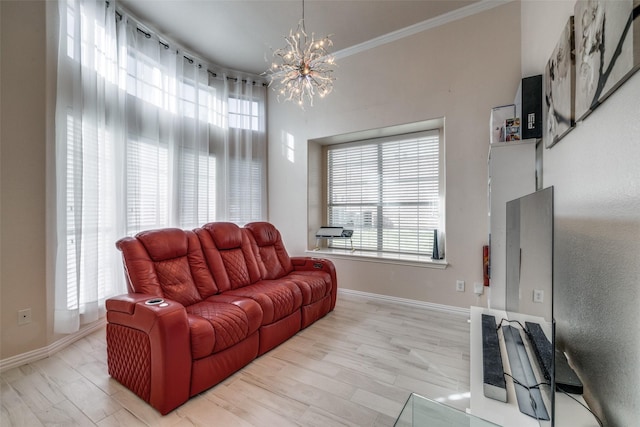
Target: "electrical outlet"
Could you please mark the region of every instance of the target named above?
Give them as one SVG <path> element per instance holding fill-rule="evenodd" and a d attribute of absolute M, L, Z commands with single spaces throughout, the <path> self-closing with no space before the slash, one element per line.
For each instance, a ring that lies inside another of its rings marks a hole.
<path fill-rule="evenodd" d="M 477 282 L 475 282 L 474 285 L 474 293 L 479 296 L 480 295 L 482 295 L 484 291 L 484 288 L 483 283 Z"/>
<path fill-rule="evenodd" d="M 22 325 L 29 324 L 31 321 L 32 316 L 31 309 L 32 308 L 27 308 L 18 311 L 18 325 Z"/>
<path fill-rule="evenodd" d="M 462 280 L 457 280 L 456 283 L 456 291 L 459 292 L 464 292 L 465 290 L 465 282 Z"/>
<path fill-rule="evenodd" d="M 543 303 L 544 299 L 544 291 L 542 290 L 534 289 L 533 294 L 533 302 L 536 303 Z"/>

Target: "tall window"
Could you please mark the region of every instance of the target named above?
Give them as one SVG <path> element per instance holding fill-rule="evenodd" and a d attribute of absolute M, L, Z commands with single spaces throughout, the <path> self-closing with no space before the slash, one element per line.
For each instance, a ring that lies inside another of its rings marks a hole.
<path fill-rule="evenodd" d="M 432 255 L 434 230 L 441 227 L 441 199 L 442 191 L 441 168 L 441 147 L 439 131 L 435 130 L 415 134 L 329 146 L 327 150 L 327 217 L 329 225 L 354 229 L 353 240 L 354 248 L 369 251 L 425 255 Z M 340 239 L 329 240 L 329 247 L 350 247 L 350 242 Z"/>
<path fill-rule="evenodd" d="M 60 10 L 56 120 L 56 213 L 55 332 L 74 332 L 80 324 L 97 320 L 104 312 L 104 300 L 114 294 L 125 292 L 121 261 L 114 244 L 117 239 L 147 229 L 173 226 L 189 229 L 211 221 L 227 220 L 241 224 L 266 217 L 266 141 L 265 110 L 266 88 L 246 76 L 233 76 L 209 71 L 210 67 L 175 46 L 162 36 L 151 32 L 124 12 L 114 10 L 114 3 L 101 0 L 60 0 Z"/>

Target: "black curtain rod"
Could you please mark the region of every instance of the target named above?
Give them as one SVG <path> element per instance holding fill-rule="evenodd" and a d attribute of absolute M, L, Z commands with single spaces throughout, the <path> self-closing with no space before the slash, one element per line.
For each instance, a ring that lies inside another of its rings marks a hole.
<path fill-rule="evenodd" d="M 236 82 L 239 80 L 237 77 L 232 77 L 228 76 L 227 75 L 226 80 L 232 80 Z M 214 77 L 217 77 L 217 74 L 214 72 L 208 69 L 206 71 L 211 75 Z M 246 83 L 249 81 L 246 79 L 241 79 L 242 83 Z M 255 85 L 259 82 L 253 81 L 251 81 L 252 85 L 256 86 Z M 265 87 L 269 85 L 265 83 L 264 83 L 261 84 Z M 199 64 L 199 67 L 202 68 L 202 66 L 203 65 Z"/>
<path fill-rule="evenodd" d="M 123 17 L 121 13 L 116 10 L 115 13 L 116 17 L 120 20 L 122 20 Z M 107 8 L 110 7 L 110 2 L 107 0 L 105 1 Z"/>

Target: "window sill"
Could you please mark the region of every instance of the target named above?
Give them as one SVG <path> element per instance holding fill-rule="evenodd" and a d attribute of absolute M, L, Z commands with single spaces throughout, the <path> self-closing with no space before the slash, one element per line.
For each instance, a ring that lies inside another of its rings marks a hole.
<path fill-rule="evenodd" d="M 444 260 L 433 260 L 431 257 L 422 255 L 398 254 L 381 252 L 373 252 L 354 250 L 321 248 L 314 250 L 307 250 L 306 253 L 312 256 L 317 256 L 321 255 L 330 258 L 353 260 L 364 262 L 384 263 L 436 269 L 446 269 L 448 263 Z"/>

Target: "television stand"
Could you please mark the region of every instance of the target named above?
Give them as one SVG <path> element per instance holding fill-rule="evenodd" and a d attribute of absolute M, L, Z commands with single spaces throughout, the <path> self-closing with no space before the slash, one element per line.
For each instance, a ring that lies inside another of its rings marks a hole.
<path fill-rule="evenodd" d="M 530 322 L 525 322 L 525 331 L 531 343 L 539 364 L 542 368 L 545 379 L 549 382 L 551 377 L 549 373 L 553 368 L 550 366 L 551 355 L 554 354 L 555 372 L 555 379 L 556 389 L 573 394 L 583 394 L 583 387 L 582 383 L 568 363 L 566 356 L 558 349 L 553 350 L 551 342 L 546 337 L 541 327 L 538 323 Z"/>
<path fill-rule="evenodd" d="M 471 307 L 470 314 L 471 329 L 470 338 L 470 392 L 471 392 L 469 413 L 475 416 L 503 426 L 534 427 L 540 427 L 537 420 L 520 412 L 517 402 L 513 381 L 507 378 L 507 403 L 485 397 L 483 391 L 482 324 L 482 314 L 492 315 L 499 320 L 507 317 L 506 312 L 499 310 L 493 310 L 480 307 Z M 563 393 L 555 392 L 554 426 L 589 427 L 600 427 L 595 417 L 579 404 Z M 506 372 L 510 372 L 506 350 L 502 348 L 502 358 L 504 362 Z M 588 407 L 582 396 L 572 394 L 571 396 Z M 546 421 L 541 424 L 551 426 L 550 422 Z"/>

